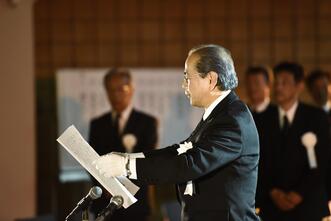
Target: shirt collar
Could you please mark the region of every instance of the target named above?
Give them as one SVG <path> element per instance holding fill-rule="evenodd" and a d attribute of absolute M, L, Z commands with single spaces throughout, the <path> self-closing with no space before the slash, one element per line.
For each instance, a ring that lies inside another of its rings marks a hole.
<path fill-rule="evenodd" d="M 297 109 L 298 105 L 298 101 L 296 101 L 288 111 L 283 110 L 280 106 L 278 107 L 279 111 L 279 115 L 281 123 L 282 126 L 283 122 L 283 118 L 286 114 L 286 118 L 287 117 L 290 124 L 292 124 L 292 123 L 294 119 L 295 113 Z"/>
<path fill-rule="evenodd" d="M 252 110 L 258 113 L 260 113 L 266 110 L 268 106 L 270 103 L 270 98 L 268 97 L 266 97 L 263 102 L 254 107 L 251 108 Z"/>
<path fill-rule="evenodd" d="M 204 113 L 203 116 L 203 120 L 206 120 L 216 106 L 232 91 L 230 90 L 226 90 L 228 91 L 222 91 L 219 97 L 212 102 L 208 107 L 209 108 L 206 108 Z"/>
<path fill-rule="evenodd" d="M 133 107 L 132 103 L 131 105 L 130 103 L 127 108 L 121 113 L 120 120 L 124 120 L 126 122 L 128 119 L 132 111 Z M 117 114 L 115 111 L 112 111 L 112 119 L 116 119 L 115 118 Z"/>

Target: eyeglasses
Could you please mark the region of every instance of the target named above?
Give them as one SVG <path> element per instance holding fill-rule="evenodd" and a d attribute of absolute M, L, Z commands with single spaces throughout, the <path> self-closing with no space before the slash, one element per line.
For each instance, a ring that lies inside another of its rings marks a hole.
<path fill-rule="evenodd" d="M 189 78 L 187 76 L 187 74 L 188 73 L 184 72 L 184 76 L 183 79 L 187 85 Z"/>
<path fill-rule="evenodd" d="M 197 74 L 192 74 L 191 78 L 190 76 L 189 78 L 187 72 L 184 71 L 184 75 L 183 79 L 186 84 L 188 84 L 188 81 L 194 78 L 200 77 L 201 78 L 200 74 L 199 73 Z"/>

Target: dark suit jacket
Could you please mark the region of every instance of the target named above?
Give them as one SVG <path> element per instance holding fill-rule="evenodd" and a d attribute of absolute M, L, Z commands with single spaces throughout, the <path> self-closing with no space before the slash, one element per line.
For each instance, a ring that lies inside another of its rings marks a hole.
<path fill-rule="evenodd" d="M 260 157 L 259 161 L 258 178 L 256 194 L 256 207 L 260 208 L 263 203 L 264 198 L 266 189 L 264 188 L 268 175 L 265 170 L 266 156 L 267 149 L 268 147 L 267 142 L 268 144 L 268 133 L 271 133 L 268 130 L 266 122 L 269 120 L 271 114 L 275 112 L 277 108 L 275 105 L 270 103 L 264 111 L 259 113 L 252 111 L 252 115 L 256 125 L 258 132 L 259 136 L 260 148 Z"/>
<path fill-rule="evenodd" d="M 146 183 L 173 183 L 177 184 L 179 198 L 181 202 L 183 213 L 182 219 L 191 221 L 196 220 L 212 221 L 220 220 L 224 221 L 231 220 L 259 220 L 255 213 L 254 205 L 255 203 L 255 195 L 259 154 L 258 134 L 252 117 L 246 105 L 236 96 L 232 91 L 228 96 L 217 105 L 210 115 L 205 121 L 201 121 L 186 142 L 192 142 L 193 148 L 182 154 L 178 155 L 177 149 L 180 145 L 175 145 L 159 150 L 146 153 L 146 159 L 137 159 L 136 163 L 138 179 Z M 193 180 L 195 190 L 195 194 L 191 196 L 183 194 L 186 186 L 186 181 Z"/>
<path fill-rule="evenodd" d="M 266 190 L 266 200 L 262 208 L 262 219 L 269 221 L 291 221 L 295 220 L 306 221 L 320 221 L 328 212 L 327 208 L 325 182 L 326 170 L 326 153 L 329 146 L 329 128 L 327 116 L 323 111 L 299 102 L 294 119 L 291 125 L 286 138 L 282 138 L 280 129 L 278 108 L 271 114 L 266 123 L 268 145 L 267 158 L 267 165 L 268 182 L 265 186 Z M 270 191 L 274 188 L 278 188 L 284 191 L 294 191 L 299 193 L 303 198 L 303 202 L 289 212 L 284 212 L 278 209 L 272 201 L 270 197 Z M 317 143 L 315 147 L 315 151 L 318 165 L 317 169 L 310 169 L 306 150 L 301 141 L 302 135 L 307 132 L 313 132 L 317 137 Z"/>
<path fill-rule="evenodd" d="M 151 116 L 133 109 L 129 117 L 125 127 L 120 137 L 114 136 L 114 128 L 110 111 L 98 118 L 92 120 L 90 125 L 89 140 L 90 145 L 94 148 L 99 155 L 103 155 L 114 151 L 119 152 L 126 152 L 125 148 L 122 142 L 122 138 L 127 134 L 132 134 L 137 138 L 137 142 L 134 148 L 133 152 L 139 152 L 151 150 L 155 148 L 157 140 L 157 126 L 156 119 Z M 149 209 L 147 191 L 147 186 L 141 186 L 141 188 L 135 196 L 139 201 L 126 209 L 117 210 L 111 220 L 122 220 L 134 216 L 139 221 L 139 214 L 146 217 L 149 213 Z M 109 197 L 103 194 L 102 198 L 95 203 L 94 202 L 93 209 L 96 214 L 109 203 Z M 94 180 L 95 185 L 99 184 Z"/>
<path fill-rule="evenodd" d="M 329 158 L 328 163 L 329 161 L 327 172 L 327 186 L 328 196 L 328 200 L 331 201 L 331 148 L 329 151 Z M 329 121 L 330 127 L 331 125 L 331 109 L 328 113 Z M 331 133 L 331 126 L 330 128 L 330 135 Z"/>

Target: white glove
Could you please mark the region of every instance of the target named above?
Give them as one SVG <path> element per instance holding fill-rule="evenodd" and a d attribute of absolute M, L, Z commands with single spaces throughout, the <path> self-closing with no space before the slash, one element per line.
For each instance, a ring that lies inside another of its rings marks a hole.
<path fill-rule="evenodd" d="M 99 158 L 92 163 L 95 164 L 96 168 L 99 172 L 101 174 L 108 178 L 111 177 L 122 176 L 126 176 L 127 174 L 126 169 L 126 165 L 128 161 L 128 157 L 127 155 L 110 153 L 99 157 Z"/>

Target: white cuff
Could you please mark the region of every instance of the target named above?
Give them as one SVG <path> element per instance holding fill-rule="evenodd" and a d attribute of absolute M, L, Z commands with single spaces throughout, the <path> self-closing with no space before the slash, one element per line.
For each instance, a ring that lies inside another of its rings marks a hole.
<path fill-rule="evenodd" d="M 141 158 L 145 158 L 145 156 L 143 152 L 138 152 L 140 153 L 131 153 L 129 154 L 130 160 L 132 159 Z"/>
<path fill-rule="evenodd" d="M 131 173 L 132 174 L 128 177 L 131 179 L 135 179 L 135 180 L 137 179 L 136 164 L 136 159 L 134 158 L 130 158 L 129 163 L 129 169 Z"/>
<path fill-rule="evenodd" d="M 186 186 L 185 190 L 184 195 L 188 195 L 193 196 L 193 182 L 192 181 L 188 181 L 186 185 Z"/>

